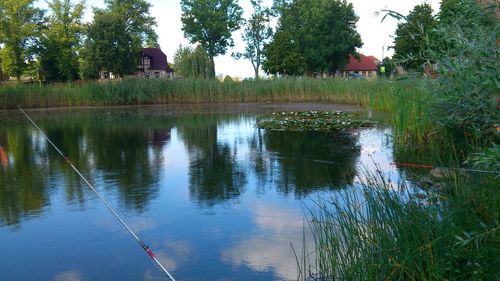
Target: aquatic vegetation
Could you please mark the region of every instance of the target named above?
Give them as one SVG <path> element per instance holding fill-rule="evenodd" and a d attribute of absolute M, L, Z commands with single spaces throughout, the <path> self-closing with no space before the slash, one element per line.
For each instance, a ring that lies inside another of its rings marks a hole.
<path fill-rule="evenodd" d="M 19 103 L 26 108 L 60 107 L 68 106 L 138 105 L 149 104 L 219 103 L 260 102 L 322 102 L 347 104 L 370 107 L 378 111 L 391 112 L 394 104 L 394 96 L 390 94 L 396 89 L 400 89 L 399 94 L 419 99 L 424 93 L 416 86 L 417 82 L 413 81 L 396 81 L 376 80 L 372 81 L 329 79 L 297 78 L 289 78 L 249 80 L 228 83 L 217 80 L 203 79 L 145 79 L 127 78 L 122 80 L 110 81 L 90 81 L 79 83 L 55 84 L 42 85 L 34 84 L 4 84 L 0 86 L 0 109 L 15 109 Z"/>
<path fill-rule="evenodd" d="M 366 175 L 366 180 L 354 189 L 339 193 L 330 199 L 316 199 L 316 208 L 307 209 L 308 224 L 306 231 L 310 231 L 314 239 L 313 245 L 301 245 L 306 254 L 296 258 L 299 265 L 299 280 L 498 280 L 498 237 L 497 233 L 500 229 L 498 222 L 498 196 L 495 196 L 495 183 L 489 175 L 469 179 L 457 173 L 446 184 L 441 192 L 416 192 L 403 184 L 395 188 L 381 173 Z M 446 195 L 446 203 L 443 203 L 442 195 Z"/>
<path fill-rule="evenodd" d="M 309 111 L 307 112 L 284 112 L 274 113 L 260 117 L 257 126 L 264 129 L 290 131 L 327 131 L 356 128 L 369 127 L 376 125 L 378 122 L 370 120 L 366 120 L 360 119 L 356 114 L 339 111 Z"/>

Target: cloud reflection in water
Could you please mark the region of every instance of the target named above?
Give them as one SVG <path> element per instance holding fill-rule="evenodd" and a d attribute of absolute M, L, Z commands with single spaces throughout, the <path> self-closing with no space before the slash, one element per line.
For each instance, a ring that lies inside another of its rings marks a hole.
<path fill-rule="evenodd" d="M 296 249 L 301 247 L 303 239 L 303 221 L 297 218 L 303 217 L 299 209 L 285 208 L 266 203 L 257 205 L 253 211 L 254 221 L 257 227 L 258 231 L 241 240 L 230 248 L 222 250 L 221 259 L 224 262 L 229 263 L 236 267 L 244 265 L 250 267 L 254 270 L 260 272 L 273 271 L 277 280 L 296 280 L 297 274 L 296 261 L 292 252 L 291 244 Z"/>

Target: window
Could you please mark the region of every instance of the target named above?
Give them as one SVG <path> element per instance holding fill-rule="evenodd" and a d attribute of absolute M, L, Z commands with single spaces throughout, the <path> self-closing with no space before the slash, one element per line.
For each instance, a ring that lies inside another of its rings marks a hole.
<path fill-rule="evenodd" d="M 141 60 L 141 64 L 139 68 L 141 68 L 145 70 L 149 69 L 151 66 L 151 59 L 149 57 L 143 56 Z"/>

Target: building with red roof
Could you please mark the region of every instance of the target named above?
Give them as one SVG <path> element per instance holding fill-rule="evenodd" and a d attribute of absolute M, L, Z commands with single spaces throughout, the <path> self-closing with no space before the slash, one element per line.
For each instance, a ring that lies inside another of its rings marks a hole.
<path fill-rule="evenodd" d="M 340 70 L 341 77 L 346 78 L 352 77 L 354 76 L 368 78 L 376 78 L 378 70 L 378 63 L 379 63 L 378 59 L 373 56 L 368 56 L 360 54 L 358 59 L 351 55 L 348 63 L 344 69 Z"/>

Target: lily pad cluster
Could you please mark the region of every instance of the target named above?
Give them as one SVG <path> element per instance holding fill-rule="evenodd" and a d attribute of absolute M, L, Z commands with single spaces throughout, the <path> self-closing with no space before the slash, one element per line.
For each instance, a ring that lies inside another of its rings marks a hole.
<path fill-rule="evenodd" d="M 306 112 L 285 112 L 273 113 L 270 115 L 261 116 L 257 122 L 257 126 L 264 129 L 288 131 L 329 131 L 347 129 L 366 127 L 371 127 L 377 124 L 376 122 L 369 120 L 363 120 L 359 118 L 354 114 L 340 111 L 310 111 Z"/>

